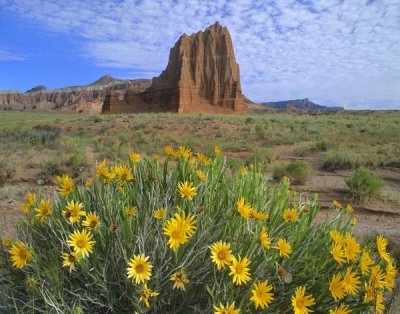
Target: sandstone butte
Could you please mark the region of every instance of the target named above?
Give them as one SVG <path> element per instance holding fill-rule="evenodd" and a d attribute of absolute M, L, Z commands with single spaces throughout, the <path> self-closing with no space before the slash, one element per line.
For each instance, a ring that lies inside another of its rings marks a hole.
<path fill-rule="evenodd" d="M 246 112 L 245 102 L 249 102 L 242 94 L 240 80 L 240 71 L 235 56 L 231 37 L 228 29 L 217 22 L 203 31 L 190 35 L 183 34 L 170 51 L 168 66 L 159 76 L 149 80 L 117 80 L 107 76 L 89 85 L 53 90 L 34 89 L 24 94 L 20 93 L 0 93 L 0 109 L 19 110 L 73 111 L 87 113 L 95 113 L 100 111 L 104 113 L 173 112 L 196 113 L 239 113 Z"/>

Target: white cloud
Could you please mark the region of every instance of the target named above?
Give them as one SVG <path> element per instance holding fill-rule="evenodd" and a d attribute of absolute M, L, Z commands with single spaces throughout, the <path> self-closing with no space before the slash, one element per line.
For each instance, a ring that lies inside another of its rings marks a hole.
<path fill-rule="evenodd" d="M 389 99 L 400 106 L 400 3 L 396 0 L 382 0 L 369 3 L 365 0 L 342 1 L 338 0 L 291 1 L 285 0 L 187 0 L 154 0 L 122 1 L 100 0 L 87 1 L 73 0 L 68 1 L 34 0 L 0 0 L 0 5 L 7 11 L 35 22 L 46 29 L 75 36 L 81 47 L 81 52 L 99 66 L 118 67 L 137 72 L 155 75 L 163 70 L 167 64 L 169 50 L 181 33 L 197 32 L 218 20 L 230 29 L 233 39 L 236 55 L 241 68 L 243 90 L 248 97 L 258 101 L 266 101 L 305 97 L 317 102 L 335 103 L 340 105 L 361 104 L 377 106 Z M 0 49 L 0 61 L 3 54 Z"/>
<path fill-rule="evenodd" d="M 20 61 L 25 60 L 25 56 L 23 54 L 14 52 L 10 50 L 0 47 L 0 61 Z"/>

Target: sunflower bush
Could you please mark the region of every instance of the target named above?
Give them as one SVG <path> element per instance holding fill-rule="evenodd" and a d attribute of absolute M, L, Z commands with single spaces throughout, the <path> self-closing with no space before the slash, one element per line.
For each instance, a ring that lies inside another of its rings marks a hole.
<path fill-rule="evenodd" d="M 129 154 L 129 159 L 110 164 L 104 161 L 98 165 L 96 178 L 79 187 L 69 176 L 58 177 L 59 192 L 55 200 L 44 199 L 32 193 L 27 193 L 23 211 L 26 217 L 18 228 L 19 240 L 3 239 L 0 254 L 0 312 L 103 313 L 145 313 L 255 313 L 266 309 L 271 312 L 288 311 L 299 313 L 319 312 L 324 313 L 375 313 L 382 313 L 395 287 L 396 267 L 394 260 L 387 251 L 387 241 L 382 235 L 362 247 L 352 234 L 351 212 L 339 207 L 332 208 L 332 216 L 320 224 L 314 223 L 318 210 L 317 199 L 306 194 L 297 194 L 289 191 L 290 181 L 286 178 L 278 184 L 269 184 L 255 164 L 245 171 L 230 172 L 218 146 L 213 156 L 194 154 L 186 147 L 173 148 L 168 146 L 164 148 L 166 156 L 143 157 L 138 153 Z"/>

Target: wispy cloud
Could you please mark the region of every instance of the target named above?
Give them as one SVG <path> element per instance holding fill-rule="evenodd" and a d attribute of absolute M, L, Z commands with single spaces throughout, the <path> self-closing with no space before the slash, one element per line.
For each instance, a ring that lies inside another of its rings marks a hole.
<path fill-rule="evenodd" d="M 26 57 L 23 54 L 14 52 L 10 50 L 0 47 L 0 61 L 20 61 L 25 60 Z"/>
<path fill-rule="evenodd" d="M 0 7 L 21 17 L 36 22 L 39 26 L 50 30 L 75 36 L 80 43 L 81 53 L 100 66 L 125 68 L 135 72 L 156 74 L 163 70 L 168 60 L 168 51 L 182 32 L 190 33 L 198 31 L 218 20 L 230 29 L 242 75 L 243 89 L 248 96 L 258 101 L 307 97 L 319 103 L 327 102 L 349 106 L 353 104 L 379 103 L 389 99 L 400 105 L 400 4 L 398 0 L 367 1 L 363 0 L 342 1 L 338 0 L 291 1 L 283 0 L 196 0 L 178 1 L 174 0 L 100 1 L 0 0 Z"/>

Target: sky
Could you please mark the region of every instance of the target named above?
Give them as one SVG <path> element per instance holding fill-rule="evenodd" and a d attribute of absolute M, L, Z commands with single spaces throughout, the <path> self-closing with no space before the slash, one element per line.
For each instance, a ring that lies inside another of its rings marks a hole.
<path fill-rule="evenodd" d="M 316 103 L 329 106 L 342 106 L 348 109 L 400 109 L 400 0 L 237 0 L 85 0 L 0 0 L 0 90 L 16 90 L 25 91 L 37 85 L 44 85 L 50 88 L 88 84 L 107 74 L 121 79 L 150 78 L 158 75 L 167 66 L 169 51 L 182 33 L 190 34 L 203 29 L 217 21 L 228 28 L 231 34 L 237 60 L 240 66 L 243 93 L 253 101 L 262 102 L 307 98 Z"/>

